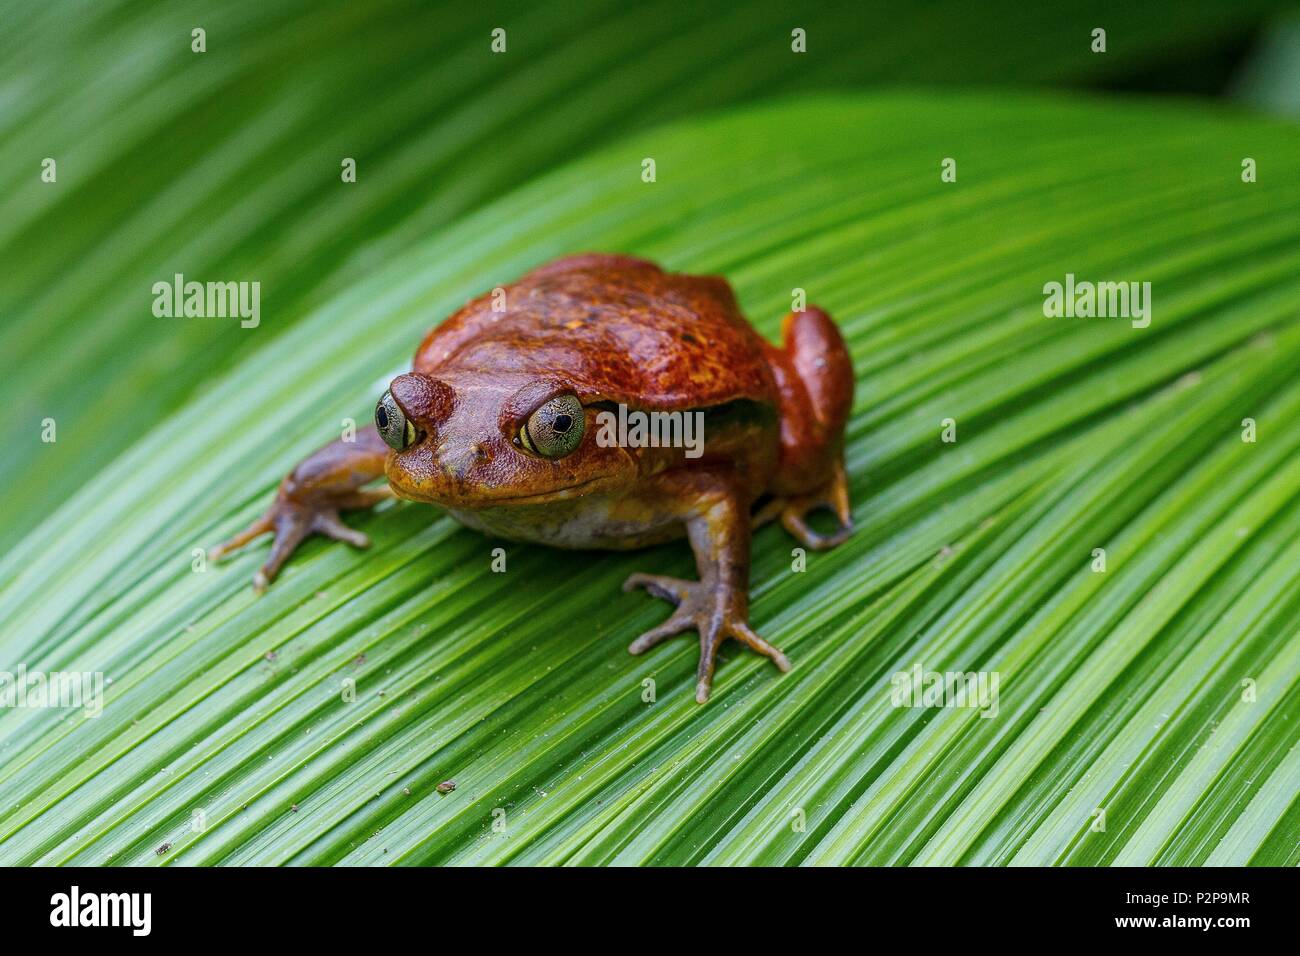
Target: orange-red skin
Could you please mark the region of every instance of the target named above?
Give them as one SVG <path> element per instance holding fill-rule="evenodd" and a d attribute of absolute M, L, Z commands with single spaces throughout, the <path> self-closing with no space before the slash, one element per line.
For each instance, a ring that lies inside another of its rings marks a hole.
<path fill-rule="evenodd" d="M 412 373 L 393 381 L 392 394 L 414 422 L 436 440 L 389 456 L 386 473 L 398 495 L 471 510 L 536 497 L 541 504 L 602 491 L 629 507 L 641 497 L 657 498 L 658 487 L 639 487 L 649 478 L 669 469 L 716 469 L 721 457 L 740 474 L 749 502 L 765 493 L 786 497 L 808 494 L 826 484 L 839 457 L 843 429 L 852 399 L 853 377 L 848 355 L 833 323 L 816 307 L 785 317 L 782 349 L 769 344 L 746 321 L 726 280 L 665 272 L 649 261 L 624 256 L 584 255 L 549 263 L 503 288 L 476 298 L 426 335 L 416 353 Z M 704 459 L 688 460 L 675 450 L 600 448 L 591 440 L 570 457 L 554 462 L 526 454 L 512 440 L 520 423 L 549 397 L 571 391 L 585 404 L 613 401 L 637 410 L 685 411 L 711 409 L 741 400 L 771 409 L 771 427 L 751 426 L 742 435 L 706 433 Z"/>

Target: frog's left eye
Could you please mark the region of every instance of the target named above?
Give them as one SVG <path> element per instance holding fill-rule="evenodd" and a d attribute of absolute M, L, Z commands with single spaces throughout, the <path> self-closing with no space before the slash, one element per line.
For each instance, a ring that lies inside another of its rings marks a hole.
<path fill-rule="evenodd" d="M 377 431 L 386 444 L 399 452 L 415 442 L 416 432 L 414 424 L 408 420 L 390 392 L 386 391 L 377 404 L 375 412 L 375 420 Z"/>
<path fill-rule="evenodd" d="M 519 433 L 520 443 L 528 450 L 548 458 L 560 458 L 570 454 L 579 446 L 585 429 L 585 417 L 583 407 L 575 395 L 561 395 L 548 401 L 531 414 Z"/>

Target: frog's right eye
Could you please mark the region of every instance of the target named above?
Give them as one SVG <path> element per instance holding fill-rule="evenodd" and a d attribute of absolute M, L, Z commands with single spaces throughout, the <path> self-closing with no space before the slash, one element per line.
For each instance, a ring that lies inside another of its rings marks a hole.
<path fill-rule="evenodd" d="M 416 434 L 414 424 L 407 419 L 404 413 L 391 394 L 386 391 L 377 404 L 375 412 L 375 420 L 377 431 L 386 444 L 399 452 L 415 442 Z"/>

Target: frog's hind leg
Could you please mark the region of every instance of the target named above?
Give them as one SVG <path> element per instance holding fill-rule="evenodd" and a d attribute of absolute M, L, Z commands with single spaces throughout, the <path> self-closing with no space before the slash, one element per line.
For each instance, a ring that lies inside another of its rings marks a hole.
<path fill-rule="evenodd" d="M 780 397 L 782 426 L 779 470 L 773 488 L 777 498 L 755 516 L 755 522 L 779 517 L 786 530 L 807 547 L 821 551 L 842 543 L 853 530 L 847 478 L 843 460 L 843 434 L 852 404 L 855 381 L 849 351 L 838 329 L 827 313 L 812 305 L 803 311 L 787 314 L 782 325 L 783 349 L 772 349 L 771 361 Z M 807 524 L 807 514 L 822 507 L 832 511 L 840 526 L 828 535 L 817 532 Z"/>

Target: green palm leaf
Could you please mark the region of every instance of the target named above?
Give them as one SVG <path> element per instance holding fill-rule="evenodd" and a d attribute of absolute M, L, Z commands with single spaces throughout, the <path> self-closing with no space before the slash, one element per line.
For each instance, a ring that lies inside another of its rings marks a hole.
<path fill-rule="evenodd" d="M 1300 693 L 1300 430 L 1300 313 L 1300 135 L 1294 127 L 1179 109 L 1038 97 L 880 96 L 796 100 L 643 132 L 509 194 L 340 289 L 277 339 L 237 359 L 39 525 L 0 563 L 0 662 L 42 670 L 103 670 L 112 680 L 102 717 L 33 708 L 0 710 L 0 845 L 7 861 L 53 863 L 1297 863 L 1296 719 Z M 709 706 L 692 702 L 693 641 L 671 642 L 638 659 L 624 645 L 665 614 L 661 604 L 617 591 L 628 572 L 690 573 L 684 545 L 604 557 L 507 544 L 507 573 L 490 571 L 492 542 L 409 503 L 352 519 L 376 540 L 371 553 L 311 542 L 263 598 L 247 587 L 259 550 L 194 574 L 190 554 L 254 516 L 292 462 L 371 408 L 381 379 L 406 359 L 423 329 L 462 301 L 551 257 L 584 248 L 636 252 L 677 269 L 727 274 L 756 325 L 771 335 L 796 286 L 839 318 L 860 376 L 847 453 L 859 529 L 848 543 L 792 572 L 791 541 L 776 527 L 755 536 L 752 622 L 796 663 L 785 677 L 749 653 L 728 652 Z M 1066 275 L 1153 283 L 1153 323 L 1044 317 L 1042 285 Z M 1000 674 L 999 713 L 891 707 L 891 676 L 916 665 Z M 1241 157 L 1257 159 L 1260 182 L 1241 182 Z M 940 182 L 939 161 L 957 158 L 958 182 Z M 641 182 L 642 158 L 656 159 L 658 182 Z M 1242 441 L 1242 419 L 1257 421 L 1258 442 Z M 1107 550 L 1106 572 L 1091 571 L 1093 548 Z M 946 418 L 956 420 L 957 443 L 939 440 Z"/>

